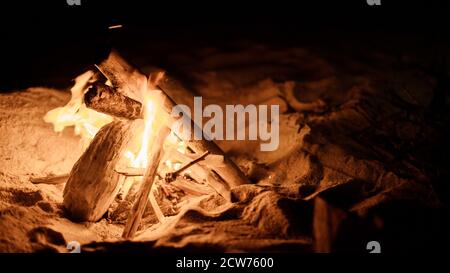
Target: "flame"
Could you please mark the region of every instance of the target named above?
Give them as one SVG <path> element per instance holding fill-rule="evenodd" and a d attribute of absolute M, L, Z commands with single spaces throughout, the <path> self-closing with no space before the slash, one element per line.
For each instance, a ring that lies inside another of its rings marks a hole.
<path fill-rule="evenodd" d="M 158 89 L 156 83 L 163 77 L 164 73 L 155 73 L 148 78 L 148 81 L 138 88 L 138 94 L 143 108 L 143 120 L 136 120 L 132 138 L 122 155 L 123 161 L 121 159 L 118 165 L 139 169 L 146 169 L 149 164 L 149 152 L 154 142 L 155 133 L 168 123 L 167 114 L 159 108 L 162 104 L 163 100 L 161 94 L 162 91 Z M 114 120 L 111 116 L 89 109 L 84 103 L 83 97 L 89 86 L 90 82 L 94 75 L 94 71 L 88 71 L 74 79 L 75 83 L 71 90 L 72 98 L 65 106 L 56 108 L 46 113 L 44 120 L 49 123 L 52 123 L 56 132 L 62 132 L 66 126 L 74 126 L 76 135 L 81 135 L 83 139 L 92 140 L 100 129 L 100 128 Z M 165 145 L 169 145 L 180 153 L 186 154 L 187 149 L 186 143 L 181 141 L 172 131 L 166 139 Z M 166 219 L 157 202 L 154 195 L 155 187 L 153 183 L 148 198 L 160 222 L 163 223 Z M 134 183 L 142 183 L 144 177 L 141 176 L 137 177 L 126 177 L 120 190 L 121 194 L 125 197 L 133 184 Z M 174 161 L 167 159 L 164 163 L 168 170 L 179 170 L 183 167 L 181 162 Z M 190 173 L 190 170 L 186 170 L 185 173 Z"/>
<path fill-rule="evenodd" d="M 146 95 L 143 105 L 144 117 L 144 126 L 143 130 L 140 135 L 136 141 L 140 142 L 140 147 L 136 156 L 130 149 L 126 150 L 124 155 L 130 160 L 130 166 L 136 168 L 146 168 L 148 164 L 148 152 L 150 147 L 152 134 L 155 128 L 155 119 L 156 115 L 155 108 L 155 104 L 150 95 Z"/>
<path fill-rule="evenodd" d="M 105 124 L 109 123 L 114 119 L 110 116 L 91 109 L 87 108 L 83 101 L 83 97 L 88 88 L 88 82 L 95 73 L 92 71 L 87 71 L 76 78 L 74 86 L 71 89 L 72 98 L 65 106 L 56 108 L 47 112 L 44 118 L 45 122 L 53 124 L 55 132 L 62 132 L 67 127 L 74 126 L 75 134 L 80 135 L 86 139 L 92 140 L 96 134 Z"/>
<path fill-rule="evenodd" d="M 138 137 L 134 139 L 129 147 L 125 152 L 124 155 L 129 161 L 129 166 L 135 168 L 146 168 L 148 164 L 148 156 L 154 136 L 154 132 L 156 132 L 166 123 L 164 119 L 166 118 L 158 109 L 158 105 L 161 104 L 159 95 L 161 91 L 156 87 L 156 83 L 162 78 L 163 74 L 161 73 L 154 74 L 151 74 L 146 82 L 141 86 L 139 94 L 142 99 L 144 124 L 142 129 L 137 135 Z"/>
<path fill-rule="evenodd" d="M 94 75 L 94 71 L 88 71 L 76 77 L 74 86 L 71 89 L 72 98 L 65 106 L 56 108 L 47 112 L 44 118 L 45 121 L 53 124 L 55 132 L 61 132 L 67 127 L 74 126 L 75 135 L 81 135 L 83 139 L 92 140 L 95 136 L 101 127 L 113 121 L 113 117 L 88 108 L 83 101 L 83 97 L 89 86 L 89 82 Z M 148 156 L 154 135 L 153 135 L 164 123 L 165 116 L 158 113 L 157 109 L 158 101 L 158 92 L 162 92 L 156 86 L 156 82 L 164 75 L 160 73 L 149 76 L 149 81 L 143 84 L 139 91 L 143 104 L 143 124 L 135 130 L 133 138 L 123 153 L 124 162 L 128 167 L 137 168 L 146 168 L 148 165 Z M 168 143 L 172 145 L 176 145 L 177 150 L 184 153 L 186 146 L 172 132 L 168 138 Z M 170 169 L 176 169 L 180 168 L 180 163 L 170 162 Z"/>

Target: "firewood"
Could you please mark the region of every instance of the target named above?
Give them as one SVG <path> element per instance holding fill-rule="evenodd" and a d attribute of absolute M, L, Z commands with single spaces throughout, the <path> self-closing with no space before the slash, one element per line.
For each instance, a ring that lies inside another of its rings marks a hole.
<path fill-rule="evenodd" d="M 131 212 L 126 224 L 123 232 L 122 237 L 127 239 L 132 238 L 137 231 L 139 226 L 145 209 L 147 205 L 157 171 L 160 162 L 162 157 L 162 150 L 163 144 L 167 136 L 170 132 L 170 129 L 165 126 L 163 126 L 158 132 L 150 150 L 149 157 L 149 166 L 147 166 L 142 185 L 139 190 L 138 197 L 134 204 Z M 158 208 L 154 209 L 156 214 Z"/>
<path fill-rule="evenodd" d="M 114 171 L 120 174 L 128 177 L 129 176 L 133 177 L 134 176 L 144 176 L 145 172 L 145 169 L 141 168 L 123 167 L 119 168 L 115 168 L 115 170 Z"/>
<path fill-rule="evenodd" d="M 209 152 L 199 156 L 186 154 L 180 152 L 170 147 L 165 153 L 165 161 L 166 159 L 182 162 L 189 167 L 176 172 L 183 176 L 188 176 L 199 183 L 207 183 L 219 194 L 229 201 L 231 201 L 230 189 L 224 181 L 213 171 L 208 168 L 214 164 L 219 165 L 223 164 L 223 156 L 217 156 L 209 155 Z M 140 176 L 144 176 L 145 169 L 141 168 L 121 167 L 115 169 L 115 171 L 127 177 Z M 161 178 L 166 178 L 166 175 L 162 174 L 157 174 Z M 209 190 L 207 194 L 210 194 Z M 198 163 L 197 161 L 201 159 Z M 177 182 L 174 181 L 170 183 Z"/>
<path fill-rule="evenodd" d="M 221 187 L 228 190 L 233 187 L 249 183 L 248 179 L 233 161 L 227 156 L 225 154 L 215 142 L 206 140 L 205 139 L 197 140 L 195 140 L 192 136 L 191 139 L 186 141 L 187 146 L 197 154 L 203 154 L 208 151 L 210 155 L 223 156 L 223 162 L 220 164 L 213 163 L 210 167 L 226 184 Z M 163 107 L 166 113 L 170 114 L 173 108 L 176 104 L 174 100 L 167 96 L 168 89 L 172 89 L 171 94 L 183 94 L 188 95 L 190 92 L 184 89 L 183 85 L 176 80 L 166 75 L 158 82 L 158 86 L 168 98 L 167 103 Z M 191 120 L 192 132 L 203 130 L 193 121 Z"/>
<path fill-rule="evenodd" d="M 114 169 L 123 151 L 132 137 L 133 123 L 122 121 L 115 121 L 101 128 L 92 141 L 90 145 L 73 167 L 64 190 L 64 206 L 70 214 L 71 218 L 80 221 L 97 221 L 103 216 L 114 199 L 120 187 L 120 174 L 114 171 Z"/>
<path fill-rule="evenodd" d="M 188 168 L 196 163 L 201 160 L 209 154 L 209 152 L 207 151 L 201 155 L 184 164 L 184 165 L 177 170 L 175 171 L 166 173 L 165 178 L 166 182 L 170 182 L 176 179 L 176 178 L 180 173 L 184 171 Z"/>
<path fill-rule="evenodd" d="M 216 173 L 225 183 L 223 188 L 230 189 L 236 186 L 249 183 L 248 179 L 232 160 L 226 155 L 214 141 L 209 141 L 204 139 L 196 140 L 192 137 L 188 140 L 184 140 L 189 148 L 197 154 L 200 155 L 208 152 L 210 156 L 214 156 L 223 157 L 223 162 L 219 163 L 211 161 L 210 169 Z M 170 116 L 171 111 L 176 104 L 169 96 L 162 108 Z M 201 131 L 202 129 L 193 121 L 191 121 L 192 132 Z M 170 82 L 174 82 L 174 80 L 166 76 L 159 83 Z M 178 136 L 180 132 L 173 132 Z M 176 118 L 171 117 L 173 122 Z M 173 83 L 169 86 L 175 86 Z M 181 88 L 178 83 L 178 88 Z M 162 90 L 166 95 L 165 90 Z"/>
<path fill-rule="evenodd" d="M 30 178 L 30 182 L 34 184 L 62 184 L 66 182 L 69 177 L 69 174 L 63 174 L 61 175 L 51 175 L 43 177 L 38 177 Z"/>
<path fill-rule="evenodd" d="M 147 81 L 147 77 L 144 75 L 137 69 L 132 66 L 121 57 L 116 50 L 113 49 L 107 58 L 107 59 L 102 62 L 96 66 L 101 73 L 106 77 L 119 92 L 130 98 L 141 102 L 143 101 L 141 89 L 146 85 Z"/>
<path fill-rule="evenodd" d="M 165 217 L 160 207 L 159 206 L 155 197 L 155 188 L 152 188 L 148 197 L 148 201 L 149 201 L 154 212 L 157 218 L 160 223 L 164 222 Z"/>
<path fill-rule="evenodd" d="M 220 194 L 229 201 L 231 201 L 231 195 L 229 190 L 225 187 L 226 183 L 217 175 L 207 167 L 208 166 L 203 165 L 203 161 L 198 162 L 198 163 L 191 166 L 186 170 L 180 173 L 184 176 L 186 175 L 194 180 L 200 183 L 208 183 L 214 190 Z M 189 155 L 183 154 L 174 149 L 170 149 L 167 154 L 167 158 L 178 161 L 183 162 L 188 162 L 196 158 Z"/>
<path fill-rule="evenodd" d="M 214 189 L 205 185 L 200 184 L 193 181 L 188 180 L 183 177 L 179 177 L 178 179 L 170 183 L 172 185 L 184 191 L 185 193 L 197 196 L 211 194 L 215 193 Z"/>
<path fill-rule="evenodd" d="M 116 51 L 112 51 L 107 59 L 98 66 L 99 70 L 110 80 L 116 90 L 124 95 L 136 100 L 142 102 L 142 98 L 136 95 L 142 87 L 142 81 L 145 76 L 126 62 Z M 223 156 L 223 162 L 219 164 L 211 163 L 210 170 L 216 174 L 210 177 L 219 176 L 224 184 L 220 187 L 222 192 L 229 191 L 230 188 L 243 184 L 250 183 L 248 179 L 232 160 L 212 141 L 204 140 L 196 140 L 192 139 L 186 141 L 187 146 L 198 155 L 208 152 L 212 155 Z M 171 122 L 176 121 L 175 117 L 171 117 L 172 108 L 177 104 L 167 95 L 169 92 L 177 95 L 178 100 L 182 99 L 182 94 L 187 97 L 190 92 L 186 90 L 180 83 L 169 76 L 165 75 L 161 80 L 155 83 L 161 90 L 166 99 L 162 105 L 162 109 L 171 120 Z M 141 117 L 135 113 L 127 116 L 131 119 Z M 193 127 L 193 132 L 201 129 L 192 121 Z M 116 113 L 115 116 L 120 116 L 120 113 Z M 216 186 L 221 183 L 217 180 Z M 173 133 L 180 135 L 177 131 Z M 110 102 L 114 104 L 119 102 Z M 169 91 L 168 89 L 175 89 Z M 101 112 L 103 110 L 97 109 Z"/>
<path fill-rule="evenodd" d="M 87 107 L 104 113 L 118 117 L 123 117 L 129 119 L 135 119 L 141 117 L 142 104 L 130 98 L 115 90 L 114 88 L 99 82 L 95 82 L 86 93 L 84 97 L 84 101 Z"/>
<path fill-rule="evenodd" d="M 108 221 L 125 224 L 128 218 L 134 201 L 136 200 L 139 188 L 140 184 L 141 186 L 142 179 L 135 179 L 135 177 L 131 177 L 123 176 L 123 182 L 121 187 L 113 202 L 110 206 L 108 210 Z"/>

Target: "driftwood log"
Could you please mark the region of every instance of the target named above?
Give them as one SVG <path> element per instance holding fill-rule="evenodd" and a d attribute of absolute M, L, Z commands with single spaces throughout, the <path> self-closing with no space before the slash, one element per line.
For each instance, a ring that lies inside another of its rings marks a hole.
<path fill-rule="evenodd" d="M 136 69 L 127 63 L 114 49 L 106 59 L 97 66 L 99 70 L 112 84 L 113 88 L 103 85 L 98 85 L 90 90 L 89 96 L 85 96 L 85 102 L 87 106 L 95 110 L 116 116 L 131 119 L 135 119 L 142 118 L 142 114 L 137 110 L 142 108 L 142 99 L 138 92 L 147 78 Z M 204 140 L 196 140 L 192 139 L 185 141 L 188 147 L 199 156 L 207 152 L 211 155 L 222 157 L 222 162 L 215 161 L 208 166 L 211 171 L 207 180 L 211 181 L 211 185 L 226 198 L 230 198 L 227 193 L 233 187 L 244 184 L 249 183 L 248 179 L 232 160 L 212 141 Z M 170 93 L 175 94 L 190 94 L 179 82 L 164 74 L 164 77 L 156 83 L 156 87 L 162 90 L 165 97 L 162 107 L 163 112 L 169 117 L 170 122 L 174 122 L 176 118 L 171 116 L 172 109 L 176 104 L 174 100 L 168 96 L 166 90 L 171 89 Z M 200 130 L 196 124 L 192 121 L 192 131 Z M 173 133 L 179 135 L 177 131 Z"/>
<path fill-rule="evenodd" d="M 141 118 L 142 107 L 141 103 L 128 97 L 117 91 L 113 88 L 105 84 L 100 82 L 95 82 L 89 89 L 85 94 L 84 99 L 86 106 L 88 107 L 107 114 L 118 117 L 123 117 L 128 119 L 132 119 Z"/>
<path fill-rule="evenodd" d="M 114 121 L 101 128 L 92 141 L 90 145 L 73 167 L 64 190 L 64 206 L 68 211 L 72 219 L 79 221 L 98 221 L 105 213 L 114 199 L 120 187 L 124 177 L 113 170 L 120 158 L 121 153 L 126 147 L 133 134 L 133 123 L 128 121 Z"/>
<path fill-rule="evenodd" d="M 104 75 L 119 92 L 134 100 L 142 102 L 143 100 L 141 89 L 147 83 L 147 79 L 139 70 L 132 66 L 119 55 L 117 51 L 113 49 L 107 58 L 107 59 L 100 63 L 100 65 L 96 66 L 100 72 Z"/>

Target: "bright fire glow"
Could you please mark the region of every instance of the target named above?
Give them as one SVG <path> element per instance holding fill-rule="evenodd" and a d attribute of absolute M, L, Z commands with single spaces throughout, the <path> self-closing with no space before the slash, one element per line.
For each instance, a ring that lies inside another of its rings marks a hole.
<path fill-rule="evenodd" d="M 50 111 L 44 116 L 44 120 L 49 123 L 52 123 L 56 132 L 61 132 L 67 127 L 74 126 L 75 135 L 80 135 L 83 139 L 92 140 L 100 129 L 103 126 L 113 121 L 113 117 L 88 108 L 83 101 L 83 97 L 89 86 L 89 82 L 94 75 L 94 71 L 87 71 L 75 79 L 75 83 L 71 90 L 72 95 L 71 99 L 65 106 L 56 108 Z M 148 153 L 151 148 L 154 132 L 158 131 L 164 122 L 165 116 L 158 113 L 157 106 L 157 94 L 161 91 L 155 89 L 153 84 L 149 83 L 142 85 L 139 93 L 143 99 L 143 120 L 141 125 L 135 127 L 134 135 L 123 155 L 126 166 L 134 168 L 146 168 L 149 163 Z M 175 145 L 179 152 L 184 153 L 186 146 L 172 132 L 167 139 L 167 143 L 171 145 Z M 181 164 L 168 160 L 164 163 L 171 169 L 175 170 L 180 168 Z"/>
<path fill-rule="evenodd" d="M 87 108 L 83 101 L 84 94 L 87 90 L 89 81 L 93 75 L 93 71 L 88 71 L 74 79 L 75 83 L 71 90 L 72 96 L 70 101 L 65 106 L 56 108 L 48 112 L 44 117 L 45 122 L 52 123 L 54 127 L 54 132 L 62 132 L 65 127 L 74 126 L 75 134 L 87 139 L 92 140 L 101 127 L 113 120 L 111 116 L 101 113 L 91 109 Z"/>
<path fill-rule="evenodd" d="M 139 149 L 137 155 L 130 150 L 126 150 L 124 156 L 130 160 L 130 167 L 139 168 L 146 168 L 148 164 L 148 154 L 150 146 L 150 142 L 154 129 L 156 112 L 155 111 L 155 104 L 150 95 L 146 94 L 143 106 L 144 116 L 144 126 L 143 130 L 136 141 L 140 142 Z"/>
<path fill-rule="evenodd" d="M 165 115 L 161 114 L 161 109 L 158 109 L 158 105 L 162 103 L 160 93 L 161 91 L 156 87 L 159 80 L 163 77 L 164 73 L 158 72 L 160 73 L 151 74 L 145 83 L 141 85 L 139 94 L 143 102 L 143 112 L 144 122 L 143 129 L 139 130 L 142 132 L 137 132 L 138 137 L 133 140 L 124 154 L 124 157 L 128 159 L 130 167 L 137 168 L 146 168 L 148 165 L 148 156 L 154 137 L 154 132 L 158 132 L 163 125 L 167 124 Z"/>

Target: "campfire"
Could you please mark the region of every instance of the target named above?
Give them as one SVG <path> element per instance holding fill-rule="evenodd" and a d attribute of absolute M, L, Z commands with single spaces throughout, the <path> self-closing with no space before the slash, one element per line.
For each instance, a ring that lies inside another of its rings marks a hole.
<path fill-rule="evenodd" d="M 162 71 L 155 71 L 148 76 L 144 75 L 125 61 L 117 51 L 112 51 L 107 59 L 75 79 L 75 84 L 71 89 L 72 97 L 67 105 L 49 111 L 44 118 L 46 122 L 52 123 L 56 132 L 62 131 L 65 127 L 74 126 L 76 134 L 80 135 L 87 148 L 73 167 L 69 175 L 45 178 L 44 180 L 57 180 L 61 178 L 68 178 L 64 191 L 64 206 L 73 220 L 95 222 L 105 216 L 113 220 L 126 223 L 121 237 L 128 239 L 135 237 L 138 231 L 145 228 L 142 220 L 148 207 L 152 209 L 160 229 L 173 223 L 184 207 L 201 200 L 202 196 L 216 192 L 226 199 L 230 201 L 230 187 L 248 183 L 246 176 L 224 153 L 214 142 L 208 140 L 182 137 L 182 128 L 172 126 L 176 119 L 171 113 L 176 99 L 168 96 L 166 92 L 174 88 L 188 95 L 188 91 L 183 89 L 182 85 Z M 195 130 L 201 130 L 194 121 L 190 121 Z"/>
<path fill-rule="evenodd" d="M 332 38 L 326 48 L 312 48 L 302 43 L 240 42 L 240 38 L 226 43 L 196 43 L 188 48 L 179 49 L 177 41 L 185 42 L 185 36 L 171 35 L 169 41 L 155 41 L 146 28 L 129 28 L 136 40 L 121 38 L 114 45 L 124 51 L 111 50 L 99 60 L 74 60 L 77 66 L 53 57 L 66 68 L 57 78 L 41 77 L 42 84 L 30 84 L 28 89 L 12 88 L 0 96 L 0 126 L 2 130 L 0 160 L 0 252 L 137 252 L 151 253 L 188 251 L 209 252 L 315 252 L 400 253 L 441 248 L 448 237 L 447 183 L 450 176 L 446 170 L 448 107 L 441 89 L 447 80 L 409 66 L 389 50 L 374 51 L 364 43 L 354 42 L 361 50 L 361 57 L 345 47 L 333 47 Z M 69 77 L 75 77 L 70 95 L 66 90 Z M 81 58 L 86 53 L 76 50 L 72 53 Z"/>

